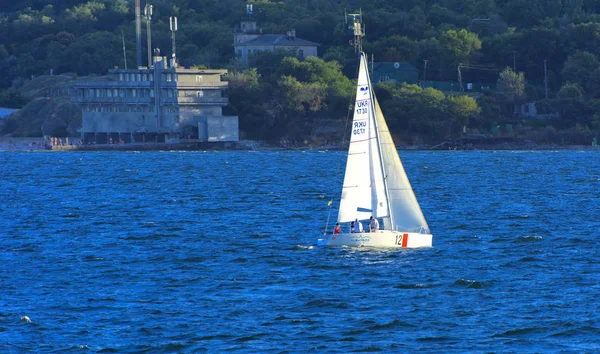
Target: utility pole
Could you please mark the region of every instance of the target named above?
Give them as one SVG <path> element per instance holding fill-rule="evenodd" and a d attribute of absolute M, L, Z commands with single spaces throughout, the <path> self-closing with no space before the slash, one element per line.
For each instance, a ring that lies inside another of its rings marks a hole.
<path fill-rule="evenodd" d="M 459 64 L 458 67 L 458 75 L 459 87 L 459 91 L 462 92 L 463 90 L 462 79 L 461 68 L 461 64 Z"/>
<path fill-rule="evenodd" d="M 544 59 L 544 80 L 545 96 L 546 101 L 548 98 L 547 78 L 547 59 Z"/>
<path fill-rule="evenodd" d="M 513 55 L 513 72 L 517 73 L 516 72 L 516 51 L 512 51 Z"/>
<path fill-rule="evenodd" d="M 148 68 L 152 68 L 152 54 L 151 33 L 151 21 L 153 9 L 153 6 L 151 5 L 146 4 L 144 11 L 144 17 L 146 21 L 147 33 L 147 43 L 148 49 L 147 47 L 148 57 Z"/>
<path fill-rule="evenodd" d="M 126 50 L 124 36 L 123 29 L 122 32 L 122 38 L 123 48 L 124 60 L 124 64 L 126 70 L 127 68 L 127 61 Z"/>

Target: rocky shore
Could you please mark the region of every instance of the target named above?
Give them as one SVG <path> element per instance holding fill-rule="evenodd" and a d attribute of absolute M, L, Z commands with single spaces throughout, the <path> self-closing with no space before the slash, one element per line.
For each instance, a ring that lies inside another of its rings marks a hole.
<path fill-rule="evenodd" d="M 219 150 L 345 150 L 346 146 L 338 144 L 317 145 L 305 144 L 298 146 L 273 145 L 260 141 L 243 140 L 238 142 L 212 142 L 158 143 L 114 144 L 90 145 L 74 144 L 57 146 L 53 146 L 42 138 L 6 138 L 0 138 L 0 152 L 21 151 L 196 151 Z M 529 141 L 498 141 L 459 143 L 455 141 L 446 141 L 436 145 L 399 145 L 398 150 L 596 150 L 600 151 L 600 147 L 591 145 L 575 145 L 539 144 Z"/>

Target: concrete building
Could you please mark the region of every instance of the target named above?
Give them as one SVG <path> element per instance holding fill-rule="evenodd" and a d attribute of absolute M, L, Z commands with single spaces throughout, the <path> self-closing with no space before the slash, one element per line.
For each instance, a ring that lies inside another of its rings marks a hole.
<path fill-rule="evenodd" d="M 273 52 L 280 49 L 292 52 L 298 59 L 303 59 L 309 56 L 317 57 L 317 50 L 318 44 L 310 41 L 301 39 L 296 37 L 295 30 L 291 30 L 284 34 L 264 34 L 262 29 L 258 29 L 255 21 L 249 19 L 241 22 L 239 26 L 235 27 L 233 32 L 234 36 L 234 41 L 233 45 L 236 56 L 240 58 L 243 63 L 248 64 L 254 54 L 261 51 L 269 51 Z"/>
<path fill-rule="evenodd" d="M 520 105 L 518 114 L 520 118 L 527 119 L 554 119 L 559 118 L 559 112 L 548 113 L 546 114 L 537 112 L 536 106 L 536 102 L 529 102 Z"/>
<path fill-rule="evenodd" d="M 82 108 L 82 122 L 81 134 L 84 142 L 102 144 L 108 143 L 153 142 L 226 142 L 239 140 L 238 116 L 223 116 L 222 108 L 228 104 L 227 91 L 227 83 L 220 80 L 227 70 L 187 69 L 167 65 L 167 59 L 155 52 L 153 68 L 140 67 L 136 69 L 111 69 L 107 78 L 75 83 L 77 96 L 72 100 Z"/>

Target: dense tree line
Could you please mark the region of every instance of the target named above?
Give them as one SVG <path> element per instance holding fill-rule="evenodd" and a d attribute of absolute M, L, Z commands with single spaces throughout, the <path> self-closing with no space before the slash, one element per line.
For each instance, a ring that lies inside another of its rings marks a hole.
<path fill-rule="evenodd" d="M 258 0 L 147 0 L 154 8 L 152 27 L 153 45 L 169 55 L 171 46 L 168 17 L 179 17 L 178 57 L 182 65 L 230 69 L 230 112 L 240 115 L 241 128 L 254 138 L 275 139 L 289 132 L 310 130 L 310 122 L 320 118 L 344 119 L 354 92 L 350 79 L 356 75 L 356 55 L 349 46 L 344 11 L 361 9 L 366 27 L 365 50 L 378 61 L 407 61 L 419 68 L 421 79 L 458 82 L 459 71 L 462 81 L 489 84 L 492 88 L 476 99 L 412 85 L 383 84 L 377 89 L 391 129 L 437 139 L 460 134 L 466 125 L 471 131 L 487 132 L 493 124 L 519 123 L 514 111 L 521 103 L 535 101 L 538 113 L 560 113 L 560 118 L 543 122 L 558 130 L 600 131 L 600 4 L 591 0 L 316 0 L 280 1 Z M 0 105 L 14 107 L 25 103 L 18 90 L 32 75 L 73 72 L 79 75 L 104 75 L 110 67 L 136 66 L 134 0 L 16 0 L 0 6 Z M 282 33 L 294 27 L 298 37 L 319 43 L 319 59 L 298 60 L 283 52 L 257 55 L 250 66 L 242 66 L 234 57 L 231 30 L 245 16 L 245 3 L 254 3 L 254 18 L 265 33 Z M 127 51 L 124 63 L 123 40 Z"/>

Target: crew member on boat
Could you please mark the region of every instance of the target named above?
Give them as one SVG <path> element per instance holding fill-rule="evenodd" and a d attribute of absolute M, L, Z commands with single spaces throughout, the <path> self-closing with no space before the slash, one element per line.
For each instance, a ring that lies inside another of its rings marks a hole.
<path fill-rule="evenodd" d="M 364 229 L 362 223 L 357 219 L 356 218 L 354 223 L 355 225 L 355 232 L 359 232 L 360 233 L 364 232 Z"/>
<path fill-rule="evenodd" d="M 377 219 L 372 216 L 370 218 L 370 222 L 369 226 L 370 228 L 370 232 L 377 232 L 375 231 L 379 229 L 379 223 Z"/>

